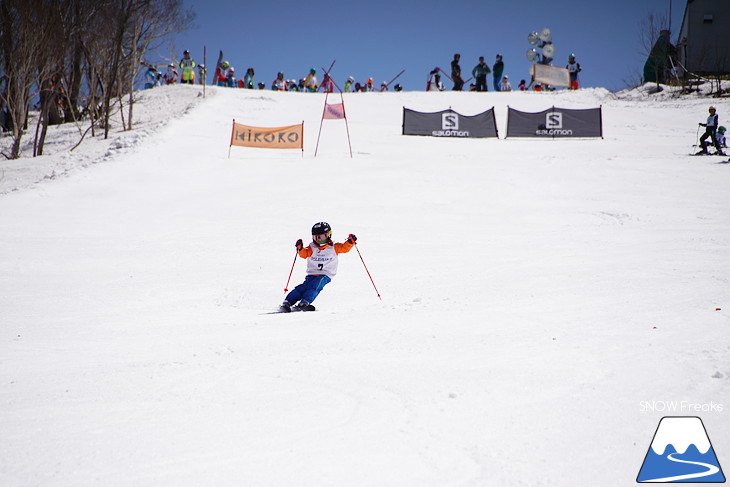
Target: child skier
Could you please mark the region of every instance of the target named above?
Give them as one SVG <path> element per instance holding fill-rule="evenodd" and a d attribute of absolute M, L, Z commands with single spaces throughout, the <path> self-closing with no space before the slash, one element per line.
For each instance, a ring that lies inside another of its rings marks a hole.
<path fill-rule="evenodd" d="M 726 129 L 724 126 L 720 126 L 717 130 L 716 134 L 716 138 L 718 146 L 721 148 L 727 148 L 726 137 L 725 132 L 726 134 Z"/>
<path fill-rule="evenodd" d="M 499 91 L 507 92 L 508 91 L 512 91 L 512 87 L 507 75 L 503 76 L 502 80 L 499 85 Z"/>
<path fill-rule="evenodd" d="M 235 87 L 237 86 L 235 74 L 235 68 L 231 66 L 228 70 L 227 74 L 226 75 L 226 86 L 231 87 Z"/>
<path fill-rule="evenodd" d="M 165 84 L 174 84 L 177 82 L 178 74 L 174 64 L 170 63 L 167 68 L 167 72 L 165 74 L 163 78 L 165 82 Z"/>
<path fill-rule="evenodd" d="M 303 283 L 295 287 L 286 297 L 280 307 L 281 312 L 292 312 L 292 306 L 296 304 L 295 308 L 302 311 L 314 311 L 315 307 L 311 304 L 325 286 L 336 275 L 338 264 L 338 254 L 349 252 L 356 243 L 357 239 L 356 235 L 350 234 L 344 243 L 333 243 L 331 238 L 332 232 L 330 225 L 325 222 L 318 222 L 312 228 L 312 241 L 308 246 L 304 247 L 302 239 L 297 240 L 295 245 L 299 256 L 307 260 L 307 275 Z"/>
<path fill-rule="evenodd" d="M 157 79 L 158 81 L 158 75 L 157 77 L 158 71 L 153 66 L 149 66 L 147 71 L 145 74 L 145 82 L 144 89 L 150 89 L 158 85 Z"/>

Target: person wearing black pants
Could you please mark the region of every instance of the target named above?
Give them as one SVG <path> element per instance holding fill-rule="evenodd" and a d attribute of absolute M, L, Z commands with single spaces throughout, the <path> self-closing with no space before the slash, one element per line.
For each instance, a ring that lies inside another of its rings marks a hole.
<path fill-rule="evenodd" d="M 708 144 L 705 140 L 709 137 L 717 151 L 717 155 L 725 155 L 718 144 L 715 135 L 720 122 L 714 106 L 710 106 L 709 111 L 710 115 L 708 116 L 707 123 L 700 123 L 700 125 L 706 127 L 706 131 L 700 138 L 701 151 L 698 154 L 708 154 L 707 148 Z"/>
<path fill-rule="evenodd" d="M 461 91 L 463 87 L 464 82 L 461 76 L 461 71 L 459 63 L 460 58 L 460 54 L 456 53 L 451 64 L 451 74 L 452 80 L 454 84 L 453 91 Z"/>
<path fill-rule="evenodd" d="M 483 92 L 488 91 L 487 76 L 491 71 L 488 65 L 484 61 L 484 57 L 480 55 L 479 60 L 479 64 L 475 66 L 472 71 L 472 75 L 475 79 L 475 88 L 477 92 Z"/>

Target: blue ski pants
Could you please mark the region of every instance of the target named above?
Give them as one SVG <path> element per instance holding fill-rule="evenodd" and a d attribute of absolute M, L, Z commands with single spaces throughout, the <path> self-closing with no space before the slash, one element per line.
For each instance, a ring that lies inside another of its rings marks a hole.
<path fill-rule="evenodd" d="M 285 298 L 290 305 L 294 305 L 299 301 L 306 302 L 306 304 L 311 304 L 326 285 L 332 281 L 330 277 L 323 275 L 307 275 L 303 283 L 295 287 Z"/>

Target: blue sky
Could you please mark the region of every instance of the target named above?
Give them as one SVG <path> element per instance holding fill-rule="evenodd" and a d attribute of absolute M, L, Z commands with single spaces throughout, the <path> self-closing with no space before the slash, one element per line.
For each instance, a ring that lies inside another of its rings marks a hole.
<path fill-rule="evenodd" d="M 332 75 L 340 87 L 350 75 L 360 82 L 372 76 L 376 85 L 390 80 L 405 68 L 405 72 L 397 81 L 407 90 L 424 90 L 428 72 L 437 65 L 447 72 L 454 53 L 461 53 L 461 67 L 467 78 L 481 55 L 492 65 L 498 52 L 504 56 L 505 70 L 514 84 L 527 77 L 530 65 L 524 54 L 531 47 L 527 41 L 527 33 L 547 27 L 551 29 L 556 50 L 554 65 L 565 66 L 569 53 L 574 53 L 582 67 L 581 85 L 585 87 L 603 87 L 616 91 L 638 81 L 646 56 L 640 44 L 639 23 L 651 12 L 667 17 L 672 3 L 672 42 L 676 40 L 685 6 L 683 0 L 533 1 L 476 1 L 468 0 L 451 3 L 445 0 L 397 1 L 373 0 L 346 2 L 184 0 L 185 6 L 197 13 L 194 28 L 173 38 L 169 46 L 147 56 L 150 62 L 164 62 L 163 57 L 172 54 L 178 61 L 184 49 L 189 49 L 197 62 L 203 61 L 203 46 L 207 47 L 207 66 L 214 66 L 220 49 L 241 77 L 248 66 L 255 69 L 257 82 L 264 82 L 268 90 L 277 72 L 282 71 L 287 79 L 300 79 L 313 67 L 321 81 L 321 70 L 336 60 Z M 453 85 L 444 80 L 448 90 Z"/>

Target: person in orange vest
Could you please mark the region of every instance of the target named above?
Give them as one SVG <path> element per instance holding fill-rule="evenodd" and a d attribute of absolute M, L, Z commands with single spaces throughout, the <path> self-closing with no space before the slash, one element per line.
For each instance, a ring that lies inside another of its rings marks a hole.
<path fill-rule="evenodd" d="M 291 312 L 293 308 L 299 311 L 315 311 L 315 307 L 311 304 L 323 289 L 337 273 L 339 254 L 348 252 L 356 245 L 357 237 L 350 233 L 345 243 L 332 243 L 332 230 L 329 224 L 325 222 L 319 222 L 312 226 L 312 242 L 305 247 L 301 238 L 295 244 L 299 258 L 307 259 L 307 274 L 304 281 L 289 292 L 278 310 L 282 312 Z"/>

